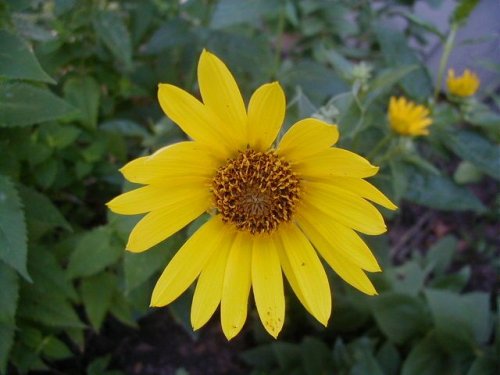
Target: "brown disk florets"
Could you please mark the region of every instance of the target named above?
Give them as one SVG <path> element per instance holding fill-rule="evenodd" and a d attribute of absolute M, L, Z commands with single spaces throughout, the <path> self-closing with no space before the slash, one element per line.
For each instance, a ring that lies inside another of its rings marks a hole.
<path fill-rule="evenodd" d="M 274 231 L 281 222 L 287 222 L 291 220 L 300 191 L 299 179 L 293 172 L 288 162 L 279 157 L 274 151 L 262 152 L 247 149 L 218 169 L 212 183 L 215 205 L 222 217 L 223 221 L 234 224 L 237 229 L 251 232 L 252 234 L 270 232 Z"/>

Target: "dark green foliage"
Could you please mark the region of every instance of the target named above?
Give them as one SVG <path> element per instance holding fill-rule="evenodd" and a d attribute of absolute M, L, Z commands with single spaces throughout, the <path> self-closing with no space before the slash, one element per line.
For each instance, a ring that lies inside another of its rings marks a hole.
<path fill-rule="evenodd" d="M 339 146 L 357 152 L 381 167 L 379 175 L 371 181 L 401 206 L 403 200 L 444 211 L 472 211 L 481 219 L 495 217 L 499 208 L 479 200 L 466 184 L 500 179 L 498 149 L 500 116 L 492 109 L 499 96 L 487 98 L 488 106 L 472 98 L 458 103 L 445 99 L 431 106 L 434 123 L 429 137 L 411 140 L 391 134 L 386 119 L 389 96 L 404 95 L 423 104 L 428 100 L 434 87 L 420 54 L 407 43 L 411 39 L 421 42 L 430 33 L 445 38 L 434 25 L 412 14 L 411 1 L 388 2 L 377 10 L 366 1 L 230 0 L 148 1 L 7 0 L 0 5 L 0 373 L 55 370 L 58 360 L 70 361 L 79 373 L 117 375 L 121 372 L 107 369 L 112 365 L 111 355 L 93 358 L 83 366 L 81 358 L 87 351 L 89 332 L 99 333 L 109 318 L 135 328 L 137 319 L 148 311 L 150 293 L 159 274 L 184 241 L 207 217 L 203 217 L 146 253 L 136 254 L 124 252 L 129 232 L 141 217 L 109 214 L 104 204 L 122 191 L 137 187 L 124 184 L 118 169 L 132 159 L 149 153 L 186 137 L 162 112 L 156 100 L 157 83 L 173 83 L 197 96 L 196 67 L 200 51 L 205 47 L 220 56 L 234 73 L 247 103 L 252 91 L 263 83 L 278 79 L 287 93 L 288 108 L 285 129 L 298 119 L 313 115 L 338 124 L 341 134 Z M 256 345 L 241 355 L 255 375 L 320 375 L 390 375 L 493 374 L 499 363 L 494 351 L 500 346 L 498 304 L 494 307 L 488 294 L 480 292 L 463 293 L 474 271 L 457 249 L 463 239 L 448 235 L 413 255 L 397 266 L 392 263 L 387 237 L 371 242 L 385 271 L 373 277 L 380 296 L 366 297 L 332 276 L 335 308 L 328 329 L 319 328 L 288 298 L 286 326 L 278 341 L 268 342 L 257 329 L 253 338 Z M 190 333 L 189 311 L 192 295 L 189 291 L 169 308 L 170 315 Z M 454 24 L 463 24 L 478 1 L 460 1 L 451 18 Z M 403 16 L 410 22 L 401 32 L 388 28 L 386 19 Z M 461 162 L 455 173 L 441 167 L 451 162 Z M 436 8 L 441 0 L 427 1 Z"/>

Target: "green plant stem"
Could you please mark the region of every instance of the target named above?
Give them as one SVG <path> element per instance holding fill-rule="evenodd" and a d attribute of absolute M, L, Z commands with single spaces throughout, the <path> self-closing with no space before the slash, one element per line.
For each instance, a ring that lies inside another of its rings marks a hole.
<path fill-rule="evenodd" d="M 434 102 L 436 102 L 440 91 L 441 90 L 444 73 L 453 47 L 456 35 L 458 28 L 458 23 L 452 23 L 450 30 L 446 39 L 442 56 L 440 61 L 437 80 L 434 93 Z"/>
<path fill-rule="evenodd" d="M 392 138 L 393 137 L 391 133 L 388 133 L 385 137 L 380 140 L 372 150 L 366 157 L 369 160 L 371 160 Z"/>
<path fill-rule="evenodd" d="M 283 42 L 283 37 L 285 22 L 285 5 L 283 1 L 280 9 L 278 17 L 278 21 L 276 35 L 275 52 L 273 70 L 271 76 L 274 80 L 275 79 L 280 67 Z"/>

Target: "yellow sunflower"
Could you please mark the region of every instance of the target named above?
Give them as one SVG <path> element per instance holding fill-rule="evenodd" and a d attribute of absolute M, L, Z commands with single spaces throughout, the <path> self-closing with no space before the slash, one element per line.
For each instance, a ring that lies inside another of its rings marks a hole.
<path fill-rule="evenodd" d="M 473 96 L 477 91 L 480 85 L 480 81 L 477 75 L 466 68 L 461 76 L 455 76 L 455 73 L 453 69 L 448 70 L 447 84 L 448 90 L 452 95 L 463 97 Z"/>
<path fill-rule="evenodd" d="M 391 97 L 389 105 L 388 116 L 391 128 L 397 133 L 403 135 L 416 136 L 429 134 L 428 127 L 432 124 L 432 120 L 429 116 L 429 111 L 425 106 L 416 104 L 402 97 L 399 98 Z"/>
<path fill-rule="evenodd" d="M 285 301 L 282 271 L 302 304 L 320 322 L 326 326 L 331 313 L 331 295 L 328 279 L 318 254 L 347 282 L 366 294 L 373 295 L 377 293 L 364 271 L 379 272 L 380 268 L 374 256 L 356 231 L 374 236 L 387 231 L 383 218 L 369 200 L 391 209 L 397 208 L 382 193 L 363 179 L 377 174 L 378 169 L 363 158 L 346 150 L 332 147 L 339 137 L 337 127 L 313 118 L 304 119 L 293 125 L 275 147 L 274 144 L 284 119 L 286 105 L 284 92 L 277 82 L 265 84 L 256 90 L 246 108 L 236 82 L 225 64 L 211 53 L 203 50 L 198 65 L 198 77 L 203 103 L 183 90 L 169 84 L 159 84 L 158 97 L 162 110 L 193 140 L 172 144 L 150 155 L 133 160 L 120 170 L 126 179 L 144 186 L 116 197 L 107 204 L 112 211 L 126 215 L 145 214 L 130 234 L 127 250 L 140 253 L 164 240 L 204 213 L 209 213 L 210 218 L 187 240 L 167 266 L 154 288 L 151 306 L 164 306 L 175 300 L 197 279 L 191 310 L 191 322 L 195 330 L 203 326 L 220 306 L 222 330 L 229 340 L 239 333 L 246 320 L 249 295 L 252 289 L 259 316 L 266 330 L 275 337 L 281 332 L 285 317 Z"/>

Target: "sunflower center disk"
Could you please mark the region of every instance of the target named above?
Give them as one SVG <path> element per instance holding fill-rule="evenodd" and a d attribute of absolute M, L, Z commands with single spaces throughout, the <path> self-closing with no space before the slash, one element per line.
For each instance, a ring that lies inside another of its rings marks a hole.
<path fill-rule="evenodd" d="M 289 164 L 272 151 L 264 152 L 258 152 L 251 149 L 247 149 L 218 169 L 212 183 L 215 205 L 222 217 L 223 221 L 234 224 L 237 229 L 247 231 L 253 234 L 260 233 L 269 233 L 275 230 L 281 222 L 287 222 L 291 220 L 300 192 L 299 178 L 293 172 Z"/>

